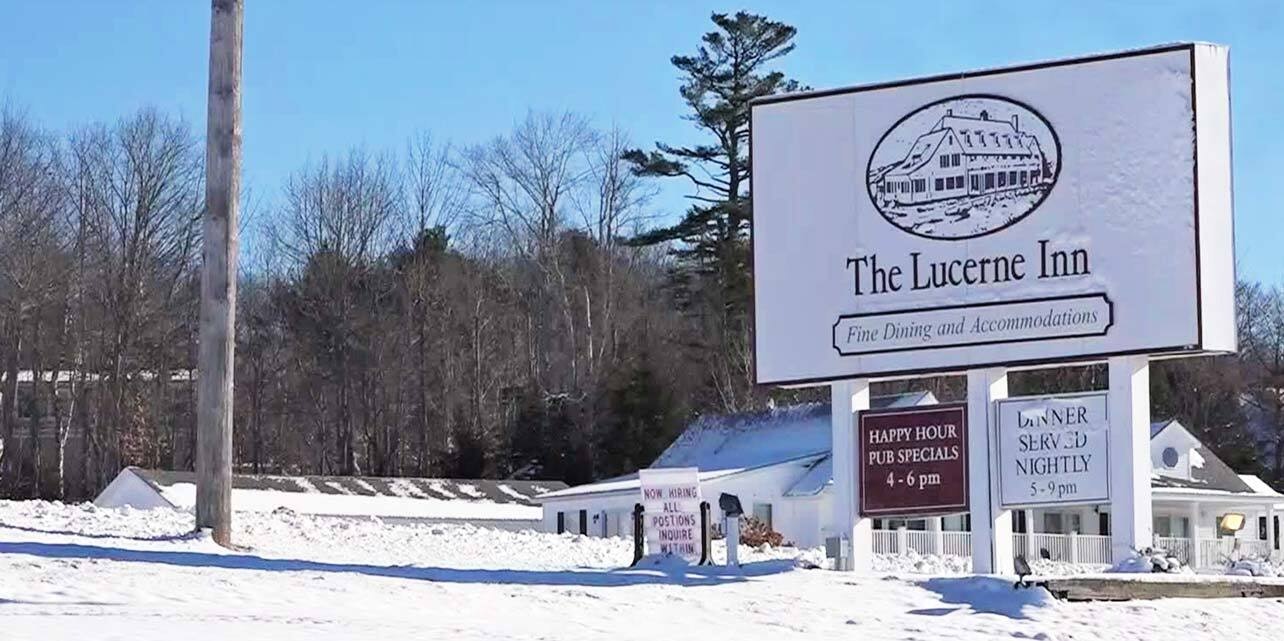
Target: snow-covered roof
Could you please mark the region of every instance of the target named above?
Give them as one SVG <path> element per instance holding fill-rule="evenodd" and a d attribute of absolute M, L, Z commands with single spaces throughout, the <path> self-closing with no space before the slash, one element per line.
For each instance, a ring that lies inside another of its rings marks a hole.
<path fill-rule="evenodd" d="M 1249 474 L 1239 474 L 1238 476 L 1254 493 L 1267 496 L 1279 497 L 1284 498 L 1284 496 L 1277 491 L 1264 481 L 1255 475 Z"/>
<path fill-rule="evenodd" d="M 832 467 L 832 454 L 826 454 L 813 462 L 805 474 L 801 477 L 785 492 L 783 496 L 799 498 L 819 495 L 825 488 L 831 484 L 833 476 Z"/>
<path fill-rule="evenodd" d="M 810 403 L 751 412 L 702 417 L 694 422 L 657 458 L 652 467 L 694 467 L 699 469 L 701 483 L 778 465 L 797 465 L 803 474 L 786 496 L 810 496 L 819 493 L 831 481 L 832 473 L 829 463 L 831 444 L 830 407 L 828 403 Z M 542 499 L 560 499 L 613 493 L 638 491 L 639 485 L 636 473 L 546 494 Z M 877 409 L 934 404 L 938 401 L 930 391 L 873 397 L 870 406 Z"/>
<path fill-rule="evenodd" d="M 697 467 L 702 470 L 735 469 L 752 468 L 812 455 L 827 454 L 831 448 L 830 407 L 828 403 L 812 403 L 744 413 L 705 416 L 692 423 L 655 461 L 651 467 Z M 913 406 L 937 403 L 932 392 L 917 392 L 908 394 L 873 397 L 870 404 L 875 409 Z"/>
<path fill-rule="evenodd" d="M 507 520 L 539 518 L 540 512 L 537 502 L 539 496 L 566 487 L 565 483 L 554 481 L 464 480 L 454 479 L 312 476 L 246 475 L 233 475 L 233 507 L 239 511 L 271 511 L 282 507 L 303 514 L 342 516 L 377 516 L 386 518 Z M 131 474 L 139 478 L 171 506 L 190 510 L 195 504 L 195 474 L 191 472 L 126 468 L 121 475 Z"/>
<path fill-rule="evenodd" d="M 234 474 L 232 488 L 278 492 L 331 495 L 368 496 L 448 500 L 483 500 L 501 504 L 512 503 L 533 505 L 533 499 L 545 493 L 568 487 L 561 481 L 471 480 L 401 477 L 301 476 Z M 149 483 L 165 490 L 178 484 L 195 484 L 195 473 L 184 471 L 133 469 Z"/>

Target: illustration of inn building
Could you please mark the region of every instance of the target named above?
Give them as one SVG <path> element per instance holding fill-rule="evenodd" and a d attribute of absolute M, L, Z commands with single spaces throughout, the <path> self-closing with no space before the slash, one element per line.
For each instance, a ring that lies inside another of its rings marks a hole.
<path fill-rule="evenodd" d="M 978 118 L 954 115 L 949 108 L 930 131 L 918 137 L 904 159 L 885 172 L 876 183 L 880 201 L 899 204 L 916 204 L 1007 191 L 1051 181 L 1052 177 L 1045 175 L 1044 155 L 1035 135 L 1020 131 L 1018 117 L 1014 114 L 1009 121 L 990 120 L 988 111 L 981 111 Z"/>

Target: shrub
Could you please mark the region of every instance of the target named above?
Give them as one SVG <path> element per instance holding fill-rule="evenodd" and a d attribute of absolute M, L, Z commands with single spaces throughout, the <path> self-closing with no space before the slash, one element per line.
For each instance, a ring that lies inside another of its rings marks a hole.
<path fill-rule="evenodd" d="M 741 518 L 741 543 L 755 548 L 765 543 L 777 548 L 783 544 L 783 535 L 771 529 L 767 523 L 751 516 Z"/>

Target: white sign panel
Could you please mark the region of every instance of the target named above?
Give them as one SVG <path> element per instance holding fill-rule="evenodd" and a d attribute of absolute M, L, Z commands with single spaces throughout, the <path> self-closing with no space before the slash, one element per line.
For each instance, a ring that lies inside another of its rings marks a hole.
<path fill-rule="evenodd" d="M 1187 354 L 1235 350 L 1230 180 L 1228 62 L 1226 49 L 1211 45 L 1176 45 L 1155 49 L 840 90 L 767 98 L 752 107 L 756 375 L 761 383 L 807 383 L 863 376 L 945 371 L 985 366 L 1093 359 L 1118 354 Z"/>
<path fill-rule="evenodd" d="M 656 468 L 639 470 L 646 538 L 649 554 L 664 554 L 682 557 L 692 562 L 699 561 L 701 554 L 701 535 L 700 512 L 701 495 L 697 468 Z"/>
<path fill-rule="evenodd" d="M 1109 501 L 1109 423 L 1107 393 L 1008 399 L 997 401 L 998 482 L 1000 506 L 1007 508 L 1019 508 L 1043 505 L 1082 503 L 1103 503 Z"/>

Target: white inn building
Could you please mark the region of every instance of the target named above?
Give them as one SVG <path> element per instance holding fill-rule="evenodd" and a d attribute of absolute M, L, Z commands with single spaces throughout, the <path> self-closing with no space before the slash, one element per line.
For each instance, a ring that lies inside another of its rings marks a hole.
<path fill-rule="evenodd" d="M 818 546 L 835 533 L 832 522 L 831 426 L 829 404 L 817 403 L 759 412 L 701 418 L 692 424 L 658 458 L 651 467 L 698 467 L 703 498 L 711 504 L 715 524 L 722 521 L 717 498 L 722 492 L 738 495 L 745 511 L 767 522 L 788 541 L 800 546 Z M 1235 473 L 1177 422 L 1171 420 L 1151 425 L 1152 491 L 1155 543 L 1197 568 L 1223 564 L 1228 557 L 1280 557 L 1278 514 L 1284 510 L 1284 497 L 1255 476 Z M 1027 557 L 1086 563 L 1110 564 L 1110 505 L 1088 505 L 1022 510 L 1014 514 L 1014 548 Z M 545 530 L 578 532 L 592 536 L 631 536 L 631 511 L 641 498 L 636 473 L 541 495 Z M 971 552 L 968 515 L 957 514 L 925 519 L 876 519 L 874 538 L 875 553 L 911 551 L 967 556 Z M 936 404 L 934 396 L 927 392 L 871 399 L 873 408 L 904 407 Z M 1245 525 L 1237 533 L 1221 530 L 1223 519 L 1236 520 L 1241 516 Z"/>

